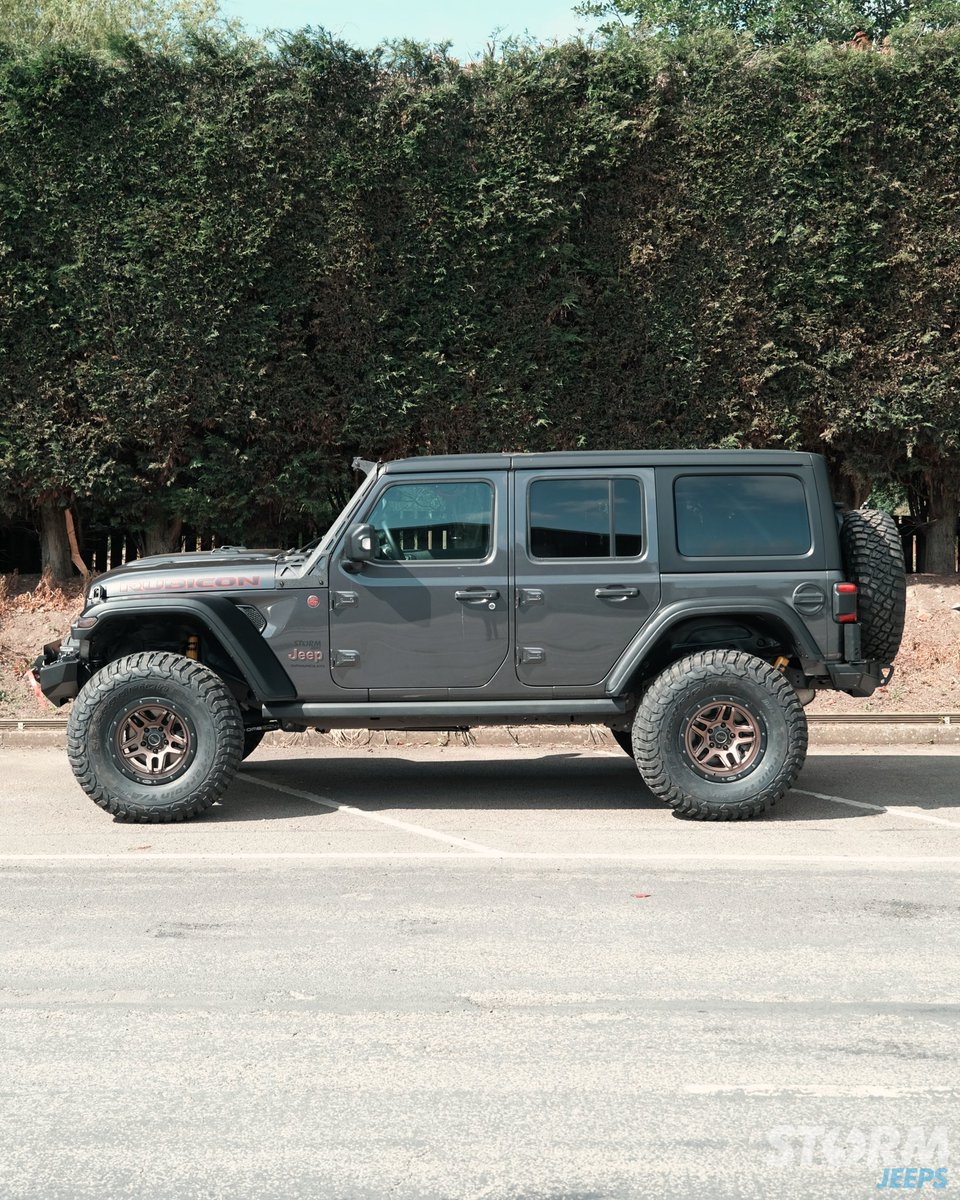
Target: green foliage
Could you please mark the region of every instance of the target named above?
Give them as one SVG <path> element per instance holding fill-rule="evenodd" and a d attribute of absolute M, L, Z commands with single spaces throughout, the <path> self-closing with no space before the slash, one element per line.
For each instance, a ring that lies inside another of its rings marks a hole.
<path fill-rule="evenodd" d="M 628 35 L 671 41 L 707 31 L 727 31 L 747 36 L 753 43 L 768 46 L 796 43 L 809 46 L 822 41 L 842 42 L 859 36 L 880 40 L 898 32 L 914 35 L 954 28 L 960 23 L 960 4 L 955 0 L 816 0 L 774 0 L 774 4 L 747 0 L 582 0 L 576 11 L 601 20 L 600 33 L 616 38 Z"/>
<path fill-rule="evenodd" d="M 176 517 L 230 539 L 285 540 L 330 516 L 348 489 L 352 454 L 686 445 L 777 446 L 823 450 L 852 494 L 878 479 L 920 496 L 947 489 L 958 462 L 960 234 L 955 215 L 960 139 L 960 36 L 951 32 L 899 40 L 893 53 L 791 44 L 763 51 L 733 34 L 692 33 L 667 48 L 634 38 L 540 49 L 524 46 L 462 66 L 442 50 L 401 43 L 368 55 L 311 31 L 284 39 L 271 53 L 222 41 L 195 41 L 189 56 L 162 54 L 128 42 L 111 60 L 63 46 L 0 61 L 0 504 L 28 509 L 49 498 L 134 527 L 162 529 Z"/>
<path fill-rule="evenodd" d="M 97 52 L 106 50 L 122 40 L 133 38 L 149 49 L 168 52 L 185 48 L 195 37 L 215 35 L 232 27 L 220 14 L 216 0 L 0 0 L 0 42 L 31 52 L 43 47 L 67 46 Z"/>

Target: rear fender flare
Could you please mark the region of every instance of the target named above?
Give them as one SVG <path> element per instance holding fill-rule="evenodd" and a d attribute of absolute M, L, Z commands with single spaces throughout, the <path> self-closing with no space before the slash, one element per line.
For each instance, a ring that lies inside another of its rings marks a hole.
<path fill-rule="evenodd" d="M 674 602 L 661 608 L 632 640 L 608 676 L 605 688 L 607 694 L 613 696 L 623 694 L 636 670 L 674 626 L 691 618 L 725 616 L 746 619 L 752 616 L 771 619 L 785 626 L 790 633 L 800 657 L 812 664 L 822 663 L 822 653 L 801 619 L 787 604 L 773 600 L 753 601 L 746 607 L 741 600 L 718 601 L 706 604 L 699 600 Z"/>

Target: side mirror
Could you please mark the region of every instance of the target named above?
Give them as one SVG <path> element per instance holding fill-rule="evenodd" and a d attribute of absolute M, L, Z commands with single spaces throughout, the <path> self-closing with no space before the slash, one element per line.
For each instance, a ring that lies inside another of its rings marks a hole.
<path fill-rule="evenodd" d="M 372 525 L 364 523 L 356 525 L 350 529 L 347 535 L 345 547 L 345 559 L 356 564 L 370 561 L 376 558 L 377 554 L 378 539 Z"/>

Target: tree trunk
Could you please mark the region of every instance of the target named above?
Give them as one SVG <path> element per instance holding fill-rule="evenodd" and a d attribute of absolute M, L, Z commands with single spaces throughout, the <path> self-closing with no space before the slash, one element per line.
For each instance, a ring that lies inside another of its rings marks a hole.
<path fill-rule="evenodd" d="M 934 482 L 930 488 L 929 523 L 925 532 L 923 570 L 928 573 L 946 575 L 957 573 L 957 560 L 956 556 L 958 512 L 960 508 L 960 495 L 948 485 Z"/>
<path fill-rule="evenodd" d="M 858 509 L 868 498 L 871 488 L 870 484 L 865 482 L 861 477 L 852 475 L 841 471 L 833 471 L 831 480 L 834 498 L 848 509 Z"/>
<path fill-rule="evenodd" d="M 70 547 L 64 513 L 64 509 L 54 502 L 48 500 L 39 506 L 41 550 L 41 565 L 43 574 L 58 582 L 63 582 L 71 578 L 73 573 Z"/>
<path fill-rule="evenodd" d="M 150 526 L 144 530 L 144 550 L 145 556 L 168 554 L 174 552 L 179 552 L 182 529 L 182 519 L 178 517 L 167 523 L 158 523 Z"/>
<path fill-rule="evenodd" d="M 66 528 L 72 563 L 85 580 L 91 572 L 80 552 L 73 515 L 70 509 L 66 507 L 64 514 Z"/>

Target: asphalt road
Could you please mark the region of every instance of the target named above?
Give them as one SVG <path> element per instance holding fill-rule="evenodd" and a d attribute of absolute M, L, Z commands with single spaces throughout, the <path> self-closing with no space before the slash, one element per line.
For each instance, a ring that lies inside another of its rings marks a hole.
<path fill-rule="evenodd" d="M 263 747 L 219 807 L 189 826 L 157 827 L 119 824 L 81 795 L 60 752 L 0 750 L 0 1197 L 4 1200 L 381 1197 L 492 1200 L 876 1196 L 886 1168 L 916 1168 L 899 1178 L 944 1196 L 960 1193 L 960 937 L 960 747 L 813 754 L 796 789 L 770 818 L 721 826 L 678 820 L 645 793 L 629 759 L 615 751 L 347 748 L 309 757 Z"/>

